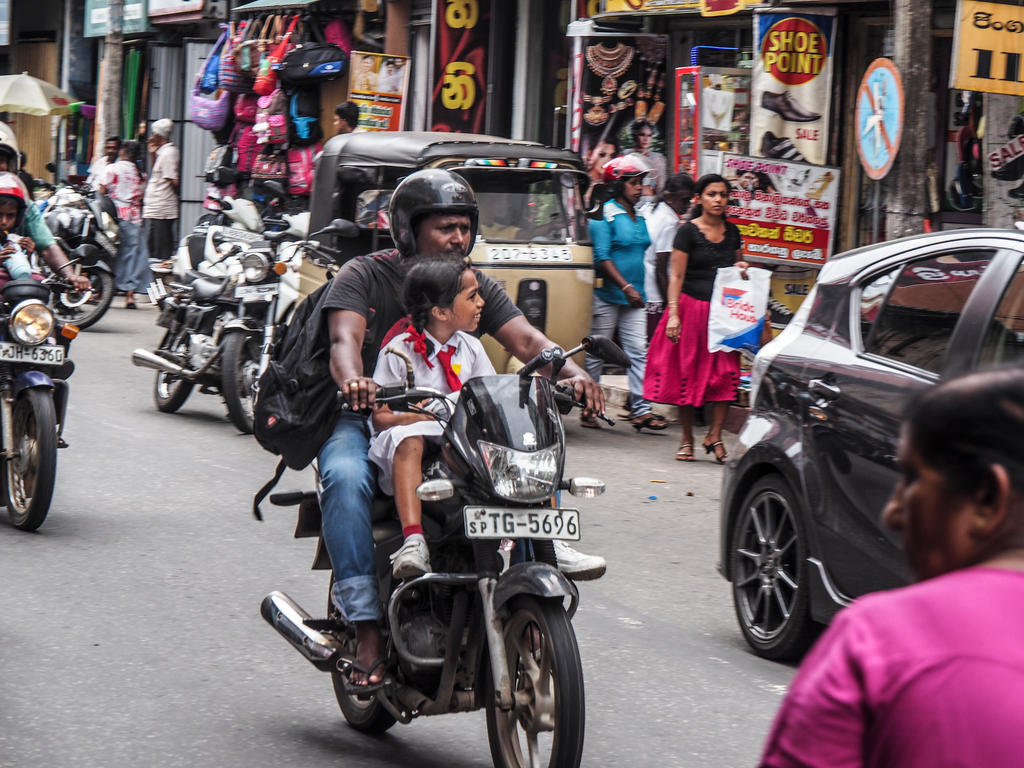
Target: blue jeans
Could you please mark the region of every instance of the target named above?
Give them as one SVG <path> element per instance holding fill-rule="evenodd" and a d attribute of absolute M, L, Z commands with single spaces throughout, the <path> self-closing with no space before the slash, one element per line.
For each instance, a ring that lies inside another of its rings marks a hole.
<path fill-rule="evenodd" d="M 647 350 L 647 339 L 646 328 L 647 318 L 646 307 L 634 308 L 627 305 L 620 305 L 607 302 L 595 295 L 593 299 L 593 308 L 591 333 L 600 334 L 612 339 L 617 329 L 620 344 L 632 363 L 628 371 L 629 396 L 628 405 L 631 416 L 636 417 L 651 413 L 651 404 L 642 397 Z M 599 381 L 603 364 L 601 360 L 588 355 L 586 359 L 587 372 L 595 381 Z"/>
<path fill-rule="evenodd" d="M 145 243 L 143 241 L 141 225 L 123 220 L 119 222 L 120 248 L 118 261 L 115 267 L 116 289 L 121 291 L 144 292 L 152 279 Z"/>
<path fill-rule="evenodd" d="M 368 428 L 365 416 L 344 412 L 338 419 L 334 432 L 320 450 L 318 464 L 321 480 L 322 535 L 331 561 L 335 580 L 332 592 L 334 603 L 348 621 L 380 620 L 381 613 L 375 569 L 371 516 L 371 505 L 376 489 L 375 468 L 368 456 Z"/>

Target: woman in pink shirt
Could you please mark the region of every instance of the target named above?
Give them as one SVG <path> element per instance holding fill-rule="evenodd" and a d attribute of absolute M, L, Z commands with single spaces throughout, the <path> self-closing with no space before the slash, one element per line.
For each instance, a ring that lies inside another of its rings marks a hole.
<path fill-rule="evenodd" d="M 865 596 L 841 612 L 804 661 L 776 717 L 759 765 L 774 768 L 789 766 L 926 768 L 961 767 L 995 768 L 1024 765 L 1024 461 L 1024 368 L 980 372 L 947 381 L 924 393 L 910 408 L 898 452 L 903 476 L 883 514 L 885 524 L 902 533 L 908 562 L 922 582 L 906 588 Z"/>

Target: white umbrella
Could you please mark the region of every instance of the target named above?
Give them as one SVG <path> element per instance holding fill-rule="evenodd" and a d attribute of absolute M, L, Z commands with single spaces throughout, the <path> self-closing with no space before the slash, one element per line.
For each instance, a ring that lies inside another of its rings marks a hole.
<path fill-rule="evenodd" d="M 43 116 L 50 115 L 65 115 L 71 112 L 72 97 L 53 85 L 23 72 L 17 75 L 8 75 L 0 76 L 0 112 L 9 112 Z"/>

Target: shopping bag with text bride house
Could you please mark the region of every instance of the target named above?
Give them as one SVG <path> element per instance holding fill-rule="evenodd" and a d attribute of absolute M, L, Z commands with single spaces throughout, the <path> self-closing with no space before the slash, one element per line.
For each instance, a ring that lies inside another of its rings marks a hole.
<path fill-rule="evenodd" d="M 766 317 L 771 274 L 769 270 L 751 267 L 747 269 L 747 279 L 743 278 L 739 267 L 718 268 L 713 288 L 709 315 L 708 344 L 709 351 L 748 351 L 755 354 L 759 346 Z"/>

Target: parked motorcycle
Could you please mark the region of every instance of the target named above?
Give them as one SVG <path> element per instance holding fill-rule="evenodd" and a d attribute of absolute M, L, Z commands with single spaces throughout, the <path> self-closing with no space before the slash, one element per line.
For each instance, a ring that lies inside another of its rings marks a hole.
<path fill-rule="evenodd" d="M 115 291 L 114 273 L 111 266 L 118 256 L 119 232 L 115 207 L 109 197 L 100 193 L 69 186 L 57 187 L 52 195 L 45 200 L 44 220 L 60 247 L 79 263 L 82 273 L 90 279 L 92 289 L 82 292 L 70 288 L 55 297 L 55 309 L 61 321 L 73 324 L 83 329 L 95 324 L 109 310 Z M 47 265 L 37 258 L 38 267 L 44 275 L 52 274 Z"/>
<path fill-rule="evenodd" d="M 347 722 L 359 731 L 378 733 L 419 716 L 485 709 L 491 754 L 495 768 L 577 768 L 582 756 L 585 712 L 582 665 L 571 620 L 579 601 L 577 588 L 558 571 L 553 539 L 580 539 L 579 510 L 554 506 L 552 500 L 559 490 L 587 498 L 603 493 L 604 482 L 590 478 L 564 479 L 564 433 L 560 415 L 583 405 L 551 382 L 567 359 L 582 350 L 614 364 L 629 365 L 623 351 L 608 339 L 593 335 L 573 350 L 547 349 L 515 374 L 482 377 L 466 381 L 455 403 L 437 391 L 415 387 L 411 362 L 406 355 L 407 382 L 377 389 L 377 401 L 394 409 L 429 413 L 445 424 L 442 459 L 426 468 L 416 495 L 424 501 L 422 523 L 436 571 L 400 583 L 393 578 L 389 557 L 404 540 L 393 504 L 374 504 L 373 527 L 380 598 L 383 605 L 387 672 L 382 685 L 364 693 L 347 681 L 356 651 L 354 627 L 342 620 L 328 599 L 329 617 L 317 621 L 283 592 L 272 592 L 261 602 L 261 615 L 312 664 L 332 676 L 336 699 Z M 272 494 L 270 502 L 282 506 L 299 505 L 296 536 L 320 536 L 320 507 L 316 492 Z M 512 564 L 505 569 L 499 551 L 513 539 Z M 321 540 L 314 568 L 329 567 Z M 550 364 L 552 379 L 532 375 Z M 437 401 L 443 408 L 423 407 L 423 401 Z"/>
<path fill-rule="evenodd" d="M 65 379 L 74 367 L 67 355 L 68 344 L 78 331 L 72 326 L 63 326 L 47 304 L 52 290 L 58 293 L 69 287 L 65 281 L 57 279 L 41 282 L 30 280 L 9 280 L 0 291 L 0 449 L 0 485 L 9 516 L 15 527 L 28 531 L 37 529 L 47 517 L 55 484 L 57 449 L 64 446 L 62 434 L 68 391 Z"/>
<path fill-rule="evenodd" d="M 299 299 L 299 270 L 306 255 L 321 248 L 316 241 L 299 241 L 274 250 L 271 246 L 253 247 L 226 238 L 216 238 L 218 259 L 201 273 L 193 272 L 189 283 L 171 282 L 168 287 L 160 278 L 150 286 L 150 298 L 161 310 L 156 324 L 167 329 L 155 352 L 137 348 L 132 354 L 133 364 L 157 370 L 153 394 L 158 410 L 170 413 L 181 408 L 197 382 L 203 392 L 222 395 L 231 422 L 243 433 L 252 433 L 254 384 L 267 365 L 274 338 L 291 315 Z M 359 230 L 350 222 L 338 220 L 316 234 L 356 235 Z M 266 233 L 271 240 L 282 240 L 285 233 Z"/>

